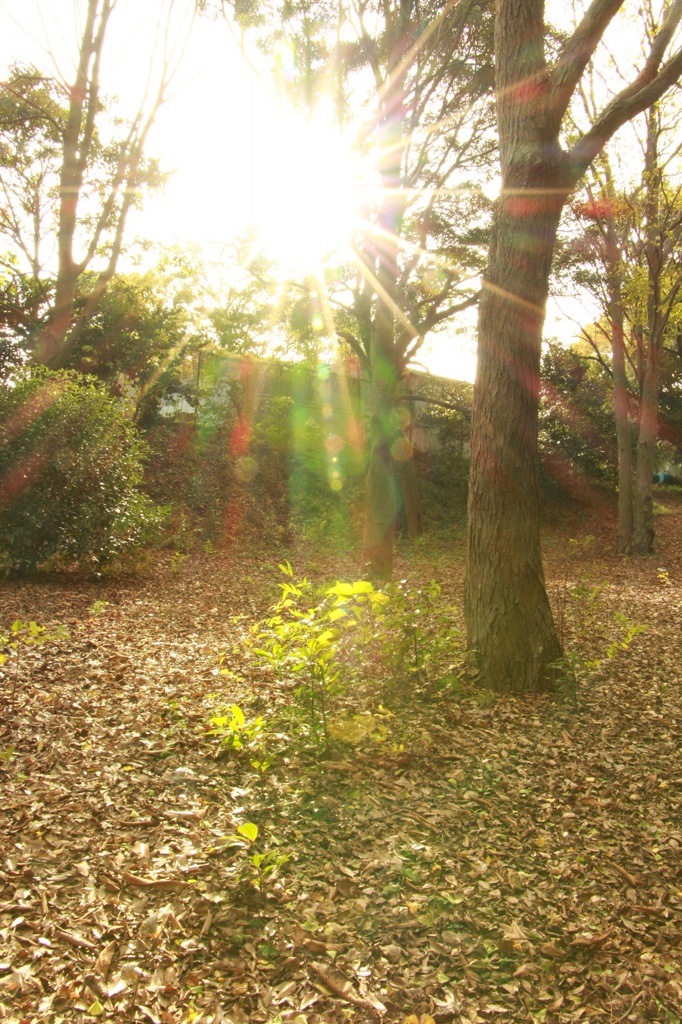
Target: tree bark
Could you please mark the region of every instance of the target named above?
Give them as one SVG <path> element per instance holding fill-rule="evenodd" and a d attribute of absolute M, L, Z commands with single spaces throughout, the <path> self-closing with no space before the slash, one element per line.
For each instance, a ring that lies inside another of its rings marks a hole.
<path fill-rule="evenodd" d="M 551 667 L 563 656 L 545 587 L 540 544 L 540 512 L 536 462 L 541 346 L 551 263 L 560 215 L 571 188 L 566 161 L 558 143 L 559 114 L 553 109 L 544 56 L 544 2 L 528 0 L 521 19 L 516 4 L 499 0 L 496 9 L 496 80 L 502 190 L 494 216 L 488 262 L 479 307 L 478 330 L 478 362 L 473 401 L 466 574 L 464 605 L 468 642 L 476 658 L 480 684 L 494 690 L 531 691 L 553 688 L 555 670 Z"/>
<path fill-rule="evenodd" d="M 400 431 L 396 401 L 399 383 L 404 369 L 401 359 L 403 354 L 396 343 L 396 320 L 400 313 L 398 290 L 398 254 L 405 200 L 401 171 L 406 142 L 403 136 L 405 118 L 404 99 L 404 69 L 400 71 L 400 61 L 405 45 L 404 35 L 398 32 L 389 66 L 394 69 L 389 88 L 382 94 L 378 122 L 383 149 L 380 167 L 383 191 L 378 220 L 375 320 L 370 331 L 370 453 L 365 495 L 365 519 L 363 543 L 363 557 L 371 577 L 390 580 L 393 567 L 393 551 L 399 507 L 399 488 L 392 448 Z"/>
<path fill-rule="evenodd" d="M 495 690 L 520 691 L 552 689 L 554 672 L 552 666 L 562 654 L 545 588 L 540 545 L 540 512 L 536 462 L 539 381 L 542 331 L 551 260 L 560 209 L 540 198 L 521 200 L 511 197 L 502 200 L 495 219 L 488 269 L 479 308 L 478 333 L 478 366 L 473 403 L 465 608 L 469 646 L 475 653 L 481 684 Z"/>

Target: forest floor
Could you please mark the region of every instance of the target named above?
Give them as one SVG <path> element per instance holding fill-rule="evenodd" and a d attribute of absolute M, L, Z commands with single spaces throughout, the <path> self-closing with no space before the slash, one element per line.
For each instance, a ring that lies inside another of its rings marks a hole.
<path fill-rule="evenodd" d="M 249 631 L 278 597 L 278 557 L 233 552 L 194 556 L 160 555 L 139 575 L 92 582 L 70 576 L 0 582 L 0 633 L 16 619 L 71 633 L 12 653 L 0 672 L 0 1019 L 13 1022 L 120 1020 L 170 1024 L 230 1021 L 270 1024 L 483 1022 L 682 1021 L 682 495 L 660 490 L 657 556 L 629 560 L 613 556 L 614 519 L 611 507 L 565 510 L 546 526 L 547 586 L 569 651 L 576 650 L 577 690 L 560 698 L 511 699 L 478 692 L 464 674 L 442 685 L 417 673 L 401 683 L 372 656 L 354 668 L 352 684 L 336 697 L 332 717 L 350 710 L 377 724 L 318 758 L 302 740 L 282 736 L 293 692 L 247 658 Z M 402 550 L 396 573 L 414 588 L 437 579 L 443 605 L 461 605 L 463 550 L 461 539 L 444 548 Z M 236 702 L 250 721 L 262 714 L 267 728 L 257 752 L 225 750 L 208 733 L 210 718 Z M 294 567 L 319 583 L 358 577 L 352 562 L 298 554 Z M 265 855 L 261 870 L 288 855 L 279 870 L 259 879 L 253 852 Z M 254 842 L 232 838 L 247 821 L 259 827 Z M 647 626 L 623 650 L 629 622 Z"/>

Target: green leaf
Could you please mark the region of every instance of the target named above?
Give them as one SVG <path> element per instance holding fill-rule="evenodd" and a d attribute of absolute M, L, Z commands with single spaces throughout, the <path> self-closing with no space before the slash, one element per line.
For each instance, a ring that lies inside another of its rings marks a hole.
<path fill-rule="evenodd" d="M 351 584 L 337 582 L 335 585 L 327 590 L 327 595 L 352 596 L 354 592 Z"/>
<path fill-rule="evenodd" d="M 239 728 L 243 727 L 245 721 L 245 717 L 240 707 L 236 704 L 231 706 L 231 711 L 234 719 L 236 723 Z"/>
<path fill-rule="evenodd" d="M 259 832 L 258 826 L 251 822 L 247 822 L 237 827 L 237 833 L 245 838 L 250 842 L 254 842 L 258 836 Z"/>

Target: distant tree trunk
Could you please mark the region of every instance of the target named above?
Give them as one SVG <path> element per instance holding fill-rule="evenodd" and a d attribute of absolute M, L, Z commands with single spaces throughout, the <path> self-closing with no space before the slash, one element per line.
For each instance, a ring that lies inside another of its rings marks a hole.
<path fill-rule="evenodd" d="M 648 341 L 642 393 L 640 403 L 639 430 L 635 483 L 633 532 L 629 550 L 631 554 L 643 555 L 650 554 L 654 549 L 653 479 L 658 431 L 658 398 L 662 344 L 660 338 L 650 337 Z"/>
<path fill-rule="evenodd" d="M 620 256 L 617 245 L 613 218 L 609 218 L 606 225 L 606 239 L 609 262 L 609 317 L 611 328 L 612 367 L 613 375 L 613 405 L 617 440 L 618 460 L 618 505 L 617 552 L 622 554 L 627 552 L 631 543 L 633 524 L 633 486 L 632 439 L 629 418 L 628 388 L 625 359 L 624 315 L 622 297 L 621 279 L 619 270 Z"/>
<path fill-rule="evenodd" d="M 545 588 L 540 548 L 540 514 L 536 459 L 541 342 L 552 254 L 562 202 L 533 198 L 538 186 L 528 186 L 528 199 L 502 198 L 496 214 L 488 268 L 479 307 L 478 334 L 478 367 L 473 403 L 465 612 L 469 646 L 475 651 L 481 684 L 496 690 L 524 691 L 551 688 L 551 666 L 562 654 Z"/>
<path fill-rule="evenodd" d="M 396 343 L 396 318 L 401 310 L 398 292 L 398 251 L 405 200 L 401 184 L 401 167 L 405 144 L 402 134 L 404 118 L 404 70 L 394 75 L 390 88 L 382 98 L 380 113 L 380 133 L 385 151 L 382 155 L 381 177 L 384 191 L 378 215 L 377 276 L 377 298 L 375 320 L 370 333 L 370 373 L 371 387 L 370 410 L 370 454 L 365 496 L 365 519 L 363 543 L 363 557 L 371 575 L 378 579 L 390 579 L 393 568 L 393 549 L 400 503 L 398 478 L 392 448 L 400 432 L 397 405 L 398 388 L 403 372 L 402 353 Z M 397 44 L 394 66 L 398 66 L 405 43 L 401 37 Z"/>
<path fill-rule="evenodd" d="M 424 534 L 424 511 L 419 490 L 417 474 L 412 446 L 406 438 L 402 437 L 398 439 L 405 456 L 397 460 L 396 466 L 401 504 L 401 522 L 408 536 L 413 539 Z"/>

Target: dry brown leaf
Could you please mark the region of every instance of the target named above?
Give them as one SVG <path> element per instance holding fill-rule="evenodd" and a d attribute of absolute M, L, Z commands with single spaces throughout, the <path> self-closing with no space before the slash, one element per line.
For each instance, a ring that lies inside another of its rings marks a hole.
<path fill-rule="evenodd" d="M 597 945 L 605 941 L 614 934 L 614 929 L 612 928 L 593 935 L 583 935 L 575 937 L 570 944 L 572 946 L 582 946 L 587 947 Z"/>
<path fill-rule="evenodd" d="M 544 942 L 539 945 L 540 952 L 544 954 L 543 955 L 551 957 L 561 957 L 565 956 L 565 951 L 560 948 L 553 942 Z"/>
<path fill-rule="evenodd" d="M 118 948 L 118 943 L 114 940 L 109 943 L 100 953 L 93 968 L 94 972 L 104 979 L 106 979 L 111 968 L 112 962 Z"/>
<path fill-rule="evenodd" d="M 164 891 L 172 891 L 184 888 L 189 884 L 183 880 L 177 879 L 150 879 L 138 876 L 126 871 L 121 871 L 121 877 L 131 885 L 139 887 Z"/>
<path fill-rule="evenodd" d="M 359 996 L 352 984 L 341 972 L 322 963 L 312 961 L 311 966 L 326 988 L 335 995 L 354 1005 L 370 1009 L 376 1014 L 380 1015 L 386 1012 L 386 1007 L 376 997 L 369 993 L 364 997 Z"/>

